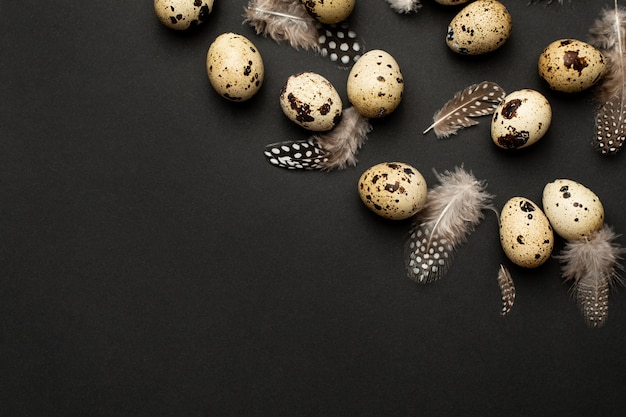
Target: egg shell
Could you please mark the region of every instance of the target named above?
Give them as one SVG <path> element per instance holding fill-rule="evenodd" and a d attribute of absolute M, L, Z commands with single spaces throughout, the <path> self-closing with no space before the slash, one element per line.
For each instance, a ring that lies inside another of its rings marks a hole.
<path fill-rule="evenodd" d="M 341 97 L 331 82 L 321 75 L 313 72 L 302 72 L 290 76 L 282 88 L 279 98 L 280 105 L 283 112 L 289 119 L 308 130 L 315 131 L 329 131 L 340 121 L 343 109 Z"/>
<path fill-rule="evenodd" d="M 357 0 L 299 0 L 305 7 L 308 13 L 321 23 L 326 24 L 335 24 L 343 21 L 348 18 L 354 9 Z"/>
<path fill-rule="evenodd" d="M 494 143 L 498 146 L 505 149 L 519 149 L 527 147 L 535 143 L 544 136 L 550 126 L 552 118 L 552 112 L 550 104 L 546 97 L 537 91 L 529 89 L 523 89 L 509 93 L 499 104 L 493 113 L 491 124 L 491 136 Z"/>
<path fill-rule="evenodd" d="M 500 215 L 500 242 L 507 257 L 516 265 L 527 268 L 535 268 L 545 263 L 552 253 L 554 246 L 554 234 L 548 219 L 539 206 L 529 199 L 522 197 L 513 197 L 505 203 Z"/>
<path fill-rule="evenodd" d="M 599 197 L 588 188 L 578 182 L 568 179 L 557 179 L 544 187 L 542 203 L 546 214 L 555 232 L 565 239 L 573 241 L 582 239 L 594 232 L 601 229 L 604 223 L 604 209 Z"/>
<path fill-rule="evenodd" d="M 214 0 L 154 0 L 154 8 L 156 15 L 160 22 L 171 29 L 180 30 L 185 30 L 196 26 L 207 20 L 209 15 L 212 11 Z"/>
<path fill-rule="evenodd" d="M 541 53 L 538 60 L 538 72 L 541 78 L 546 81 L 550 88 L 557 91 L 568 93 L 575 93 L 585 90 L 597 83 L 607 69 L 604 57 L 600 51 L 588 43 L 574 39 L 562 39 L 550 43 Z"/>
<path fill-rule="evenodd" d="M 449 24 L 446 37 L 446 43 L 451 50 L 462 55 L 480 55 L 496 50 L 506 43 L 512 31 L 512 18 L 506 7 L 497 0 L 477 0 L 462 8 Z"/>
<path fill-rule="evenodd" d="M 402 100 L 404 89 L 404 79 L 398 63 L 388 52 L 381 50 L 371 50 L 362 55 L 353 66 L 348 76 L 347 85 L 347 93 L 349 101 L 360 114 L 369 118 L 380 118 L 391 114 L 398 106 Z"/>
<path fill-rule="evenodd" d="M 467 3 L 467 2 L 471 0 L 436 0 L 436 2 L 442 5 L 451 6 L 459 5 Z"/>
<path fill-rule="evenodd" d="M 250 99 L 260 90 L 264 79 L 264 64 L 260 52 L 252 42 L 244 36 L 236 33 L 229 32 L 219 35 L 211 44 L 207 53 L 206 62 L 207 73 L 210 82 L 215 91 L 228 100 L 235 102 L 242 102 Z"/>
<path fill-rule="evenodd" d="M 385 162 L 373 166 L 363 172 L 358 183 L 358 191 L 361 199 L 366 206 L 375 213 L 390 220 L 402 220 L 411 217 L 423 208 L 427 199 L 427 184 L 425 179 L 419 171 L 411 165 L 401 162 Z"/>

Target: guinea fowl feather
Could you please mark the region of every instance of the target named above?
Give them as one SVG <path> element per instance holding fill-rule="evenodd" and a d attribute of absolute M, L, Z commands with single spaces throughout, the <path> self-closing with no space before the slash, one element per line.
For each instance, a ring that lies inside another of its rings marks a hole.
<path fill-rule="evenodd" d="M 244 21 L 254 28 L 257 34 L 269 37 L 279 43 L 286 42 L 296 49 L 311 50 L 325 57 L 345 68 L 358 60 L 363 52 L 363 46 L 355 31 L 351 30 L 346 21 L 335 24 L 322 24 L 313 17 L 299 0 L 251 0 L 244 10 Z"/>
<path fill-rule="evenodd" d="M 572 282 L 572 293 L 582 313 L 587 325 L 591 327 L 602 327 L 606 322 L 608 314 L 609 290 L 613 284 L 621 281 L 617 271 L 621 269 L 620 261 L 624 250 L 614 242 L 617 236 L 609 226 L 605 225 L 603 227 L 586 238 L 574 241 L 567 241 L 560 254 L 556 257 L 561 263 L 562 276 L 566 282 Z"/>
<path fill-rule="evenodd" d="M 280 142 L 267 145 L 264 151 L 266 158 L 271 164 L 281 168 L 330 171 L 335 169 L 340 170 L 344 169 L 348 166 L 353 166 L 357 164 L 356 154 L 367 138 L 367 134 L 372 130 L 369 119 L 363 116 L 353 107 L 350 107 L 343 112 L 340 122 L 330 131 L 316 134 L 305 140 Z"/>
<path fill-rule="evenodd" d="M 426 129 L 423 133 L 424 134 L 433 129 L 437 138 L 444 138 L 456 133 L 462 128 L 472 126 L 479 123 L 473 118 L 492 114 L 505 96 L 505 91 L 497 84 L 493 82 L 485 81 L 480 83 L 471 85 L 458 92 L 439 110 L 433 115 L 433 124 Z"/>
<path fill-rule="evenodd" d="M 615 0 L 615 8 L 603 10 L 599 18 L 595 20 L 589 31 L 589 43 L 601 51 L 606 61 L 606 68 L 605 73 L 595 88 L 598 107 L 596 118 L 596 137 L 593 142 L 594 147 L 603 154 L 612 155 L 618 152 L 622 147 L 626 138 L 626 72 L 625 49 L 626 10 L 618 6 Z"/>
<path fill-rule="evenodd" d="M 483 209 L 493 209 L 491 202 L 493 196 L 486 191 L 486 183 L 475 178 L 472 173 L 465 170 L 461 167 L 457 167 L 454 171 L 445 171 L 441 174 L 434 172 L 440 183 L 429 190 L 427 196 L 427 201 L 423 209 L 415 215 L 407 247 L 408 251 L 407 268 L 409 277 L 417 283 L 425 284 L 440 279 L 447 271 L 455 252 L 459 246 L 466 242 L 467 238 L 484 217 Z"/>

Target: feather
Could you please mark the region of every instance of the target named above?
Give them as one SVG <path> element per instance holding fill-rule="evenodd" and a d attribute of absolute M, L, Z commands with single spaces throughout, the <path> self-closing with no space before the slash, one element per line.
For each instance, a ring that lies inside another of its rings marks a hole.
<path fill-rule="evenodd" d="M 471 118 L 492 114 L 505 96 L 505 92 L 498 84 L 487 81 L 471 85 L 463 90 L 458 92 L 439 110 L 433 116 L 434 123 L 424 131 L 424 135 L 433 128 L 437 138 L 447 137 L 453 134 L 456 134 L 459 129 L 479 123 Z"/>
<path fill-rule="evenodd" d="M 407 14 L 416 11 L 422 7 L 419 0 L 385 0 L 388 2 L 392 9 L 399 13 L 403 13 Z"/>
<path fill-rule="evenodd" d="M 561 263 L 562 276 L 566 282 L 572 282 L 572 293 L 582 313 L 587 325 L 591 327 L 601 327 L 605 324 L 608 314 L 608 299 L 610 286 L 621 281 L 617 271 L 623 269 L 619 262 L 624 251 L 614 240 L 618 237 L 609 226 L 606 225 L 583 240 L 567 241 L 560 254 L 556 257 Z"/>
<path fill-rule="evenodd" d="M 255 30 L 258 35 L 268 36 L 277 42 L 288 42 L 294 49 L 318 50 L 318 31 L 316 25 L 316 21 L 306 10 L 298 0 L 251 0 L 246 8 L 244 8 L 244 23 L 250 24 Z"/>
<path fill-rule="evenodd" d="M 372 128 L 368 119 L 357 112 L 352 106 L 343 111 L 342 117 L 338 125 L 330 131 L 316 134 L 305 140 L 274 143 L 266 146 L 264 152 L 266 158 L 271 164 L 281 168 L 292 169 L 322 170 L 327 171 L 335 169 L 344 169 L 348 166 L 353 166 L 357 164 L 356 154 L 363 144 Z"/>
<path fill-rule="evenodd" d="M 516 296 L 515 286 L 511 275 L 509 271 L 505 266 L 501 264 L 497 278 L 497 280 L 501 293 L 502 306 L 501 315 L 504 316 L 508 314 L 512 308 L 515 301 L 515 294 Z"/>
<path fill-rule="evenodd" d="M 599 49 L 605 57 L 606 63 L 605 73 L 595 89 L 598 106 L 596 117 L 596 137 L 593 142 L 593 146 L 603 154 L 611 155 L 617 153 L 622 147 L 626 138 L 626 56 L 625 38 L 626 22 L 626 9 L 619 8 L 615 0 L 615 9 L 605 9 L 589 30 L 589 43 Z"/>
<path fill-rule="evenodd" d="M 303 4 L 298 0 L 251 0 L 244 10 L 244 21 L 254 28 L 257 34 L 269 37 L 279 43 L 285 42 L 295 49 L 311 50 L 345 66 L 356 61 L 362 53 L 363 46 L 356 33 L 350 29 L 346 21 L 339 24 L 322 24 L 309 14 Z"/>
<path fill-rule="evenodd" d="M 408 276 L 418 283 L 425 284 L 441 278 L 447 271 L 457 248 L 466 241 L 469 235 L 483 218 L 483 209 L 493 209 L 491 202 L 493 196 L 487 193 L 485 182 L 477 180 L 471 172 L 467 172 L 461 167 L 457 167 L 453 172 L 447 171 L 441 174 L 434 172 L 440 184 L 428 190 L 426 205 L 414 218 L 407 247 L 409 252 L 407 262 Z"/>

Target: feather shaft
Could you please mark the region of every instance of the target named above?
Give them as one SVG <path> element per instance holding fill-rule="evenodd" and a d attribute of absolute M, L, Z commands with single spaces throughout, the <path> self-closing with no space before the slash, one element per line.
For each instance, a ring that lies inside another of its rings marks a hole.
<path fill-rule="evenodd" d="M 505 96 L 505 92 L 498 84 L 489 81 L 485 81 L 480 83 L 471 85 L 458 92 L 439 110 L 433 115 L 433 123 L 423 131 L 423 135 L 433 129 L 437 138 L 443 138 L 457 133 L 461 128 L 473 126 L 478 123 L 473 118 L 492 114 Z"/>
<path fill-rule="evenodd" d="M 435 174 L 440 183 L 428 191 L 427 202 L 423 209 L 414 218 L 407 246 L 408 251 L 407 262 L 408 276 L 417 283 L 425 284 L 440 279 L 447 271 L 454 255 L 459 246 L 466 242 L 467 238 L 483 218 L 483 209 L 492 208 L 491 203 L 493 196 L 486 191 L 486 183 L 475 178 L 472 173 L 465 170 L 461 167 L 457 167 L 454 171 L 446 171 L 441 174 Z"/>

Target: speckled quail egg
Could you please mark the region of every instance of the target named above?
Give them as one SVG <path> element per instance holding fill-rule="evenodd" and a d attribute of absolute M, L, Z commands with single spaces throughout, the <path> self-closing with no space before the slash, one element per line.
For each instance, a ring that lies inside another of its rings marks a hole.
<path fill-rule="evenodd" d="M 566 240 L 579 240 L 602 228 L 604 221 L 604 209 L 599 197 L 588 188 L 578 182 L 567 179 L 558 179 L 546 185 L 543 191 L 543 204 L 544 210 L 555 232 Z"/>
<path fill-rule="evenodd" d="M 454 52 L 465 55 L 476 55 L 488 53 L 501 47 L 509 39 L 512 29 L 512 18 L 506 7 L 497 0 L 476 0 L 466 6 L 453 18 L 448 27 L 446 41 L 449 48 Z"/>
<path fill-rule="evenodd" d="M 385 162 L 373 166 L 366 170 L 361 176 L 358 183 L 358 191 L 361 199 L 366 206 L 375 213 L 390 220 L 402 220 L 411 217 L 423 208 L 427 199 L 427 183 L 421 173 L 411 165 L 400 162 Z"/>
<path fill-rule="evenodd" d="M 541 78 L 545 80 L 551 89 L 562 92 L 571 93 L 580 92 L 593 86 L 604 74 L 606 66 L 605 60 L 601 52 L 590 44 L 574 39 L 562 39 L 550 43 L 542 52 L 538 60 L 538 71 Z"/>
<path fill-rule="evenodd" d="M 207 20 L 213 6 L 214 0 L 154 0 L 154 8 L 156 15 L 161 23 L 170 28 L 177 30 L 185 30 L 198 25 Z"/>
<path fill-rule="evenodd" d="M 511 93 L 502 100 L 494 111 L 491 124 L 491 136 L 494 143 L 498 146 L 505 149 L 519 149 L 527 147 L 535 143 L 545 135 L 551 123 L 552 113 L 550 103 L 540 92 L 530 89 L 523 89 Z"/>
<path fill-rule="evenodd" d="M 321 132 L 331 130 L 340 121 L 343 109 L 341 97 L 331 82 L 320 74 L 312 72 L 302 72 L 289 76 L 281 91 L 279 98 L 281 108 L 284 114 L 292 121 L 308 130 Z"/>
<path fill-rule="evenodd" d="M 343 21 L 349 17 L 355 6 L 357 0 L 299 0 L 305 7 L 308 13 L 321 23 L 326 24 L 335 24 Z"/>
<path fill-rule="evenodd" d="M 403 98 L 404 86 L 404 79 L 399 66 L 395 59 L 388 52 L 381 50 L 371 50 L 362 55 L 358 61 L 354 64 L 348 76 L 347 87 L 347 93 L 349 101 L 360 114 L 369 118 L 378 118 L 386 116 L 393 112 L 398 106 Z"/>
<path fill-rule="evenodd" d="M 529 268 L 534 268 L 543 264 L 550 256 L 554 247 L 554 233 L 547 217 L 539 207 L 529 199 L 522 197 L 513 197 L 506 202 L 500 214 L 500 239 L 501 245 L 507 257 L 518 266 Z"/>
<path fill-rule="evenodd" d="M 448 6 L 448 5 L 451 6 L 459 5 L 467 3 L 467 2 L 471 0 L 436 0 L 437 3 Z"/>
<path fill-rule="evenodd" d="M 264 64 L 260 52 L 250 40 L 239 34 L 229 32 L 219 35 L 211 44 L 207 53 L 206 64 L 208 78 L 215 91 L 228 100 L 235 102 L 242 102 L 250 99 L 258 92 L 262 85 L 264 78 Z"/>

